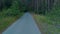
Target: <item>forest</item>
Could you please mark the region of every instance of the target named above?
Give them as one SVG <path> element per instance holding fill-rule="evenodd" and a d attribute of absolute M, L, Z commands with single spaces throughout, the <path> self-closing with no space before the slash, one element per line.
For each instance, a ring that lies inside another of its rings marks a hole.
<path fill-rule="evenodd" d="M 59 7 L 59 0 L 0 0 L 0 13 L 5 8 L 6 9 L 10 8 L 12 6 L 12 4 L 14 1 L 16 1 L 18 5 L 19 8 L 18 9 L 25 9 L 25 10 L 28 10 L 33 12 L 36 12 L 40 14 L 43 13 L 43 14 L 46 14 L 46 12 L 50 12 L 53 8 L 58 8 Z M 38 12 L 37 12 L 38 11 Z"/>
<path fill-rule="evenodd" d="M 44 22 L 47 23 L 47 26 L 46 26 L 48 30 L 45 32 L 44 33 L 47 33 L 48 34 L 51 33 L 51 34 L 60 34 L 60 0 L 0 0 L 0 32 L 1 32 L 6 29 L 6 27 L 8 27 L 10 24 L 12 24 L 12 22 L 13 22 L 20 17 L 25 13 L 26 9 L 29 12 L 34 14 L 34 17 L 36 20 L 41 20 L 41 22 Z M 50 28 L 50 24 L 52 28 Z M 44 30 L 42 31 L 43 32 Z M 37 16 L 36 16 L 37 15 Z M 12 19 L 12 20 L 11 19 Z M 43 24 L 43 23 L 42 24 Z M 53 27 L 52 26 L 53 26 Z M 48 27 L 49 27 L 49 28 Z"/>

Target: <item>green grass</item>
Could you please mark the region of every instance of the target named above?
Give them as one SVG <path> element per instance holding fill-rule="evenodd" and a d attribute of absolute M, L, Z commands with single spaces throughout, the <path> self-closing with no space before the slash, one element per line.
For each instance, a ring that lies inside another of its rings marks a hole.
<path fill-rule="evenodd" d="M 20 10 L 19 7 L 18 2 L 15 1 L 13 2 L 11 7 L 7 9 L 5 7 L 0 13 L 0 32 L 2 32 L 8 27 L 15 21 L 19 18 L 25 13 L 20 11 L 22 10 Z M 24 10 L 22 8 L 23 12 Z"/>
<path fill-rule="evenodd" d="M 38 23 L 39 26 L 42 33 L 45 34 L 60 34 L 60 25 L 59 27 L 60 21 L 58 24 L 58 21 L 55 21 L 51 20 L 51 17 L 40 15 L 36 15 L 35 13 L 34 17 Z"/>
<path fill-rule="evenodd" d="M 55 6 L 54 6 L 51 11 L 45 14 L 46 15 L 40 15 L 42 14 L 39 15 L 35 14 L 34 17 L 38 23 L 38 25 L 40 28 L 43 34 L 60 34 L 60 4 Z"/>
<path fill-rule="evenodd" d="M 16 17 L 2 17 L 4 18 L 0 18 L 0 31 L 2 31 L 7 27 L 13 22 L 16 20 Z"/>
<path fill-rule="evenodd" d="M 18 12 L 21 14 L 15 13 L 17 14 L 13 14 L 15 12 L 11 13 L 12 15 L 6 15 L 8 14 L 5 12 L 1 12 L 0 15 L 0 32 L 2 32 L 3 31 L 15 21 L 23 15 L 23 13 Z M 9 11 L 8 13 L 9 14 Z"/>

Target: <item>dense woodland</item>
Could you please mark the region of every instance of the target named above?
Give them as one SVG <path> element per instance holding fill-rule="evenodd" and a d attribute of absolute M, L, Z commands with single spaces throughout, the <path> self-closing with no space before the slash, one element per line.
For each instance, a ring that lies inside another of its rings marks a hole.
<path fill-rule="evenodd" d="M 53 15 L 55 12 L 58 12 L 58 9 L 60 9 L 60 4 L 59 4 L 60 3 L 59 1 L 60 1 L 60 0 L 0 0 L 0 12 L 2 12 L 3 10 L 8 10 L 8 9 L 11 9 L 11 8 L 13 9 L 15 8 L 19 10 L 18 12 L 20 11 L 20 12 L 24 12 L 25 10 L 28 10 L 29 12 L 33 12 L 38 14 L 42 14 L 45 15 L 45 14 L 51 14 L 53 12 Z M 13 6 L 14 8 L 12 8 Z M 14 7 L 15 6 L 15 7 Z M 9 12 L 10 12 L 10 11 Z M 13 12 L 13 11 L 12 11 Z M 14 12 L 15 12 L 15 11 Z M 17 11 L 16 12 L 17 12 Z"/>
<path fill-rule="evenodd" d="M 59 5 L 60 1 L 60 0 L 0 0 L 0 12 L 5 12 L 6 15 L 11 15 L 9 16 L 14 15 L 16 15 L 27 10 L 27 11 L 32 12 L 37 14 L 48 15 L 49 15 L 49 16 L 53 14 L 53 15 L 57 16 L 55 15 L 59 16 L 60 14 L 60 10 L 59 12 L 60 8 L 60 3 Z M 7 12 L 7 13 L 6 14 L 6 12 Z M 11 14 L 11 12 L 12 12 L 12 13 Z"/>
<path fill-rule="evenodd" d="M 27 11 L 30 12 L 36 15 L 37 14 L 37 15 L 42 15 L 42 16 L 36 16 L 37 17 L 37 21 L 39 19 L 41 21 L 45 22 L 43 24 L 46 22 L 47 24 L 52 25 L 54 26 L 54 28 L 52 28 L 52 29 L 50 28 L 50 29 L 46 27 L 45 29 L 47 30 L 48 33 L 50 34 L 51 31 L 49 32 L 48 29 L 50 30 L 53 30 L 52 32 L 57 32 L 57 33 L 59 32 L 59 34 L 60 34 L 60 0 L 0 0 L 0 32 L 1 32 L 6 29 L 11 24 L 20 17 Z M 55 30 L 53 30 L 55 28 Z M 56 34 L 56 33 L 53 33 Z M 58 29 L 56 30 L 56 29 Z M 49 27 L 49 26 L 48 26 Z M 57 27 L 56 26 L 57 26 Z M 56 28 L 55 28 L 56 27 Z M 43 30 L 44 30 L 44 29 Z"/>
<path fill-rule="evenodd" d="M 60 0 L 0 0 L 0 12 L 3 12 L 5 9 L 5 12 L 8 11 L 8 14 L 11 15 L 12 15 L 10 12 L 14 13 L 15 15 L 20 12 L 24 12 L 26 10 L 30 12 L 36 13 L 36 14 L 49 15 L 47 14 L 52 15 L 50 14 L 56 15 L 60 15 L 59 13 L 60 13 L 59 9 L 60 11 L 60 3 L 59 5 L 60 1 Z M 10 9 L 12 10 L 9 10 Z M 17 9 L 17 10 L 16 11 L 16 9 Z M 14 10 L 14 11 L 13 12 L 13 10 Z M 16 12 L 18 13 L 15 13 Z"/>
<path fill-rule="evenodd" d="M 20 9 L 23 7 L 24 7 L 28 10 L 35 10 L 37 12 L 38 9 L 38 12 L 43 12 L 44 14 L 47 10 L 47 12 L 51 11 L 52 8 L 58 4 L 60 3 L 58 3 L 60 0 L 17 0 L 17 3 L 18 1 L 19 6 L 17 6 L 21 8 Z M 16 0 L 4 0 L 0 0 L 0 11 L 4 8 L 8 8 L 6 9 L 10 8 L 10 7 L 14 1 L 16 1 Z M 21 6 L 22 6 L 22 7 L 21 7 Z"/>

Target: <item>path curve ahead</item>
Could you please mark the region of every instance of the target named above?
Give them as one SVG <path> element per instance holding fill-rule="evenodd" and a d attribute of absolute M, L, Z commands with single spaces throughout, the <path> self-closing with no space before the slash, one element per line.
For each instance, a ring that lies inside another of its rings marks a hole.
<path fill-rule="evenodd" d="M 38 27 L 37 26 L 37 25 L 34 20 L 30 14 L 31 13 L 26 12 L 28 13 L 26 13 L 20 18 L 15 22 L 8 28 L 7 27 L 7 31 L 6 29 L 2 34 L 41 34 L 41 32 L 40 32 Z"/>

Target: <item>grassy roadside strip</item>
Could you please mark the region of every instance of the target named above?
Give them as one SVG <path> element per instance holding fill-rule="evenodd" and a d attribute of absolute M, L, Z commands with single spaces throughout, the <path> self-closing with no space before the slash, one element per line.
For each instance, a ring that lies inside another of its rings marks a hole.
<path fill-rule="evenodd" d="M 0 12 L 0 33 L 1 33 L 15 21 L 19 18 L 25 13 L 23 12 L 24 11 L 23 9 L 22 10 L 21 9 L 19 9 L 19 5 L 17 1 L 15 1 L 12 3 L 12 6 L 10 8 L 6 9 L 6 8 L 3 8 L 2 11 Z M 23 10 L 23 11 L 22 11 Z"/>
<path fill-rule="evenodd" d="M 0 18 L 0 31 L 1 33 L 9 26 L 15 21 L 23 15 L 23 13 L 20 13 L 20 15 L 12 16 L 4 16 L 0 14 L 1 15 Z M 2 12 L 2 14 L 3 14 L 3 13 Z"/>
<path fill-rule="evenodd" d="M 53 21 L 49 20 L 50 19 L 46 16 L 34 14 L 35 15 L 33 15 L 37 22 L 38 26 L 39 26 L 42 33 L 43 34 L 60 34 L 60 29 L 51 23 L 53 23 Z"/>

